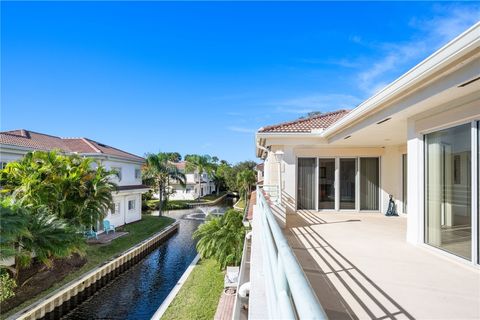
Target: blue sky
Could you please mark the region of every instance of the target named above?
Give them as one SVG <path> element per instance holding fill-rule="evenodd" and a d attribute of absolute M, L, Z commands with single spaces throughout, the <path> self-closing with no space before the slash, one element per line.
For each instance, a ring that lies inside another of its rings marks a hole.
<path fill-rule="evenodd" d="M 190 2 L 32 2 L 1 2 L 1 130 L 23 128 L 65 137 L 87 137 L 141 155 L 147 152 L 170 151 L 216 155 L 231 162 L 254 158 L 254 132 L 262 126 L 295 119 L 310 111 L 327 111 L 354 107 L 480 19 L 480 3 L 385 2 L 305 2 L 301 3 L 279 2 L 216 2 L 210 3 Z"/>

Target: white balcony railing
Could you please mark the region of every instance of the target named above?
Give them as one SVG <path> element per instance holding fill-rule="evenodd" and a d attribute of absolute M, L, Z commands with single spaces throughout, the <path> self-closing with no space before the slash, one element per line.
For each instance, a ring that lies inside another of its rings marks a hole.
<path fill-rule="evenodd" d="M 263 185 L 262 188 L 268 196 L 272 202 L 278 203 L 279 199 L 279 190 L 278 185 Z"/>
<path fill-rule="evenodd" d="M 327 319 L 325 312 L 317 299 L 315 294 L 286 239 L 274 217 L 269 204 L 264 194 L 265 191 L 260 188 L 257 191 L 257 205 L 260 213 L 261 223 L 262 249 L 263 256 L 267 306 L 270 319 Z M 272 194 L 268 194 L 270 199 L 275 198 Z"/>

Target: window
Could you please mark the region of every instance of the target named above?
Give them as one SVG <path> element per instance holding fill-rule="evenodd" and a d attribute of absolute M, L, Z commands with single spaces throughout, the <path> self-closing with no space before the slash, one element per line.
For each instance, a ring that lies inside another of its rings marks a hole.
<path fill-rule="evenodd" d="M 135 179 L 141 179 L 141 169 L 135 169 Z"/>
<path fill-rule="evenodd" d="M 120 214 L 120 202 L 115 202 L 114 207 L 114 212 L 113 210 L 112 214 L 116 215 Z"/>
<path fill-rule="evenodd" d="M 116 172 L 118 176 L 118 180 L 121 181 L 122 179 L 122 168 L 120 167 L 111 167 L 111 171 L 112 170 Z"/>
<path fill-rule="evenodd" d="M 471 123 L 450 128 L 425 135 L 425 242 L 429 244 L 467 259 L 471 259 L 472 232 L 471 193 L 471 159 L 472 155 L 471 144 Z"/>
<path fill-rule="evenodd" d="M 329 159 L 319 159 L 319 209 L 335 209 L 335 158 Z"/>
<path fill-rule="evenodd" d="M 403 213 L 407 213 L 408 202 L 408 192 L 407 188 L 408 182 L 408 159 L 407 154 L 403 154 L 402 157 L 402 189 Z"/>
<path fill-rule="evenodd" d="M 375 211 L 379 210 L 379 158 L 360 158 L 360 210 L 370 210 Z"/>
<path fill-rule="evenodd" d="M 356 205 L 356 181 L 357 163 L 357 159 L 340 159 L 340 209 L 345 209 L 350 210 L 355 209 Z"/>
<path fill-rule="evenodd" d="M 6 167 L 7 163 L 8 162 L 0 162 L 0 169 L 4 169 Z"/>
<path fill-rule="evenodd" d="M 128 208 L 129 212 L 131 210 L 135 210 L 136 202 L 135 200 L 129 200 L 128 203 Z"/>
<path fill-rule="evenodd" d="M 316 175 L 316 158 L 298 158 L 298 170 L 297 174 L 298 178 L 297 183 L 297 192 L 298 198 L 297 207 L 300 211 L 301 209 L 308 210 L 315 209 Z"/>

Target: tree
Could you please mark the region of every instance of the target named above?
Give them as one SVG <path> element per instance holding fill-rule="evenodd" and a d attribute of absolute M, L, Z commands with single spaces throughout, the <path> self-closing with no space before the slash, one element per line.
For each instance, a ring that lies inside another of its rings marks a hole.
<path fill-rule="evenodd" d="M 115 175 L 115 171 L 108 171 L 98 162 L 90 158 L 83 158 L 77 155 L 62 155 L 54 151 L 47 152 L 43 151 L 35 151 L 26 154 L 23 158 L 16 162 L 8 163 L 6 167 L 0 171 L 0 182 L 3 186 L 2 193 L 10 195 L 17 205 L 28 206 L 35 208 L 46 207 L 47 211 L 76 225 L 94 226 L 106 216 L 108 210 L 113 207 L 113 200 L 112 193 L 117 189 L 115 183 L 111 181 L 111 177 Z"/>
<path fill-rule="evenodd" d="M 186 167 L 187 172 L 197 172 L 199 176 L 198 182 L 199 184 L 199 199 L 201 194 L 201 185 L 202 181 L 201 176 L 204 173 L 208 174 L 211 177 L 215 169 L 215 166 L 211 160 L 211 157 L 208 155 L 189 155 L 184 158 L 187 162 Z"/>
<path fill-rule="evenodd" d="M 170 179 L 178 181 L 184 187 L 186 183 L 186 177 L 169 159 L 169 155 L 166 153 L 160 153 L 156 154 L 146 154 L 146 162 L 143 168 L 144 183 L 158 189 L 159 201 L 159 215 L 162 216 L 163 202 L 163 198 L 166 192 Z"/>
<path fill-rule="evenodd" d="M 245 228 L 243 224 L 243 218 L 241 212 L 233 210 L 228 210 L 223 216 L 211 219 L 201 225 L 193 234 L 193 238 L 198 240 L 197 249 L 202 258 L 213 258 L 218 261 L 222 269 L 229 265 L 239 265 L 241 260 L 245 235 Z"/>
<path fill-rule="evenodd" d="M 84 254 L 85 242 L 80 229 L 63 219 L 58 218 L 53 214 L 44 206 L 35 208 L 18 206 L 12 199 L 6 198 L 0 204 L 0 229 L 1 233 L 0 244 L 0 259 L 5 259 L 14 258 L 15 263 L 13 268 L 8 268 L 14 275 L 17 280 L 21 269 L 29 266 L 34 257 L 48 267 L 52 266 L 52 260 L 56 258 L 62 258 L 67 257 L 75 253 Z"/>
<path fill-rule="evenodd" d="M 167 156 L 169 161 L 174 162 L 176 163 L 181 161 L 182 159 L 182 157 L 180 153 L 176 152 L 170 152 L 166 153 Z"/>
<path fill-rule="evenodd" d="M 250 169 L 245 169 L 243 170 L 237 174 L 237 183 L 241 196 L 246 200 L 251 191 L 252 186 L 255 185 L 256 181 L 256 176 L 254 171 Z"/>

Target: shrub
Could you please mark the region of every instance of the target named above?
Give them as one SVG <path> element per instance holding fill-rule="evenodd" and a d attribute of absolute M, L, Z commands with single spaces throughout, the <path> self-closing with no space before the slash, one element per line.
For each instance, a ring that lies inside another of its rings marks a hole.
<path fill-rule="evenodd" d="M 17 285 L 14 279 L 12 279 L 8 273 L 6 271 L 2 270 L 1 272 L 0 270 L 0 302 L 2 302 L 14 296 L 15 295 L 14 290 L 14 289 Z"/>
<path fill-rule="evenodd" d="M 222 269 L 229 265 L 239 265 L 241 260 L 243 248 L 244 239 L 246 231 L 243 222 L 243 217 L 241 212 L 231 209 L 226 212 L 223 216 L 210 219 L 199 227 L 193 234 L 193 238 L 198 239 L 197 249 L 202 258 L 214 258 L 220 265 Z"/>

